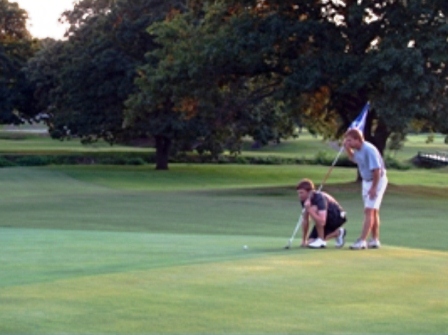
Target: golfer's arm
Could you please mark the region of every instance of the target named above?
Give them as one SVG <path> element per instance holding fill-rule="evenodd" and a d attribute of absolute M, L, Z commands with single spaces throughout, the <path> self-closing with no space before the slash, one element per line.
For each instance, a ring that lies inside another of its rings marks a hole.
<path fill-rule="evenodd" d="M 353 158 L 354 154 L 354 153 L 353 149 L 352 149 L 345 144 L 345 141 L 344 143 L 344 147 L 349 159 L 354 162 L 355 162 Z"/>
<path fill-rule="evenodd" d="M 305 213 L 303 218 L 302 227 L 302 241 L 306 241 L 308 237 L 309 225 L 309 214 L 307 213 Z"/>
<path fill-rule="evenodd" d="M 372 186 L 373 189 L 376 189 L 378 185 L 381 175 L 381 169 L 379 168 L 372 170 L 373 173 Z"/>
<path fill-rule="evenodd" d="M 346 147 L 345 150 L 347 154 L 349 159 L 354 162 L 355 162 L 353 158 L 354 157 L 354 153 L 352 149 Z"/>

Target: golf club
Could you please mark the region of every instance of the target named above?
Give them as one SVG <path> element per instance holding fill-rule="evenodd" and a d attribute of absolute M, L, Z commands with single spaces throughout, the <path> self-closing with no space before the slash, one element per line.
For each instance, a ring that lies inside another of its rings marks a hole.
<path fill-rule="evenodd" d="M 290 239 L 289 238 L 287 245 L 283 248 L 287 249 L 291 248 L 292 244 L 293 241 L 296 235 L 302 224 L 303 219 L 304 209 L 302 210 L 297 223 L 294 230 L 292 235 Z"/>

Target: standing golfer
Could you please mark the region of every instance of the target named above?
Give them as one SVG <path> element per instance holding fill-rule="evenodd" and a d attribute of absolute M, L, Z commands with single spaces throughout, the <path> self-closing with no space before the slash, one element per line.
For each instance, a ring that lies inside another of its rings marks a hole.
<path fill-rule="evenodd" d="M 296 187 L 299 199 L 304 210 L 303 215 L 303 227 L 302 246 L 311 248 L 322 248 L 326 247 L 326 241 L 336 237 L 336 247 L 340 248 L 344 245 L 345 241 L 346 230 L 342 226 L 346 221 L 346 214 L 336 200 L 330 195 L 324 192 L 320 192 L 316 191 L 313 182 L 308 179 L 303 179 Z M 310 218 L 315 222 L 314 227 L 308 237 L 309 224 Z"/>
<path fill-rule="evenodd" d="M 385 165 L 380 153 L 374 145 L 364 140 L 363 134 L 358 129 L 349 129 L 345 135 L 344 147 L 350 159 L 357 164 L 362 180 L 362 196 L 364 203 L 364 219 L 362 232 L 359 238 L 350 248 L 356 250 L 370 248 L 380 248 L 380 223 L 379 210 L 388 182 Z M 370 233 L 372 238 L 367 243 L 366 240 Z"/>

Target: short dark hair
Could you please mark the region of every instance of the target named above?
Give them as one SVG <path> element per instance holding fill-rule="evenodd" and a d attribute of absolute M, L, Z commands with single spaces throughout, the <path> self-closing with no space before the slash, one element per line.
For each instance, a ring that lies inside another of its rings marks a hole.
<path fill-rule="evenodd" d="M 297 190 L 303 189 L 304 190 L 308 192 L 309 192 L 315 189 L 314 183 L 309 179 L 305 178 L 306 179 L 303 179 L 297 184 L 296 189 Z"/>

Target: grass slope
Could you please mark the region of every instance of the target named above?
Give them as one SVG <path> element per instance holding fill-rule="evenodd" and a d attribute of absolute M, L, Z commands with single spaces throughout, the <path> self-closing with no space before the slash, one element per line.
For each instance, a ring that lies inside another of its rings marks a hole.
<path fill-rule="evenodd" d="M 298 209 L 293 185 L 304 175 L 319 180 L 327 170 L 319 167 L 255 167 L 174 165 L 168 174 L 137 167 L 97 167 L 17 168 L 0 170 L 0 182 L 6 191 L 0 204 L 0 267 L 0 334 L 357 334 L 445 334 L 448 320 L 446 221 L 447 188 L 437 173 L 430 173 L 431 177 L 411 171 L 389 175 L 393 183 L 387 194 L 382 211 L 383 249 L 359 252 L 329 248 L 325 250 L 282 249 L 290 235 L 297 219 Z M 358 185 L 351 183 L 353 170 L 336 168 L 326 188 L 338 198 L 349 213 L 348 242 L 357 237 L 361 227 L 362 210 Z M 249 250 L 243 250 L 242 245 L 249 245 Z M 424 201 L 418 196 L 424 191 Z"/>

